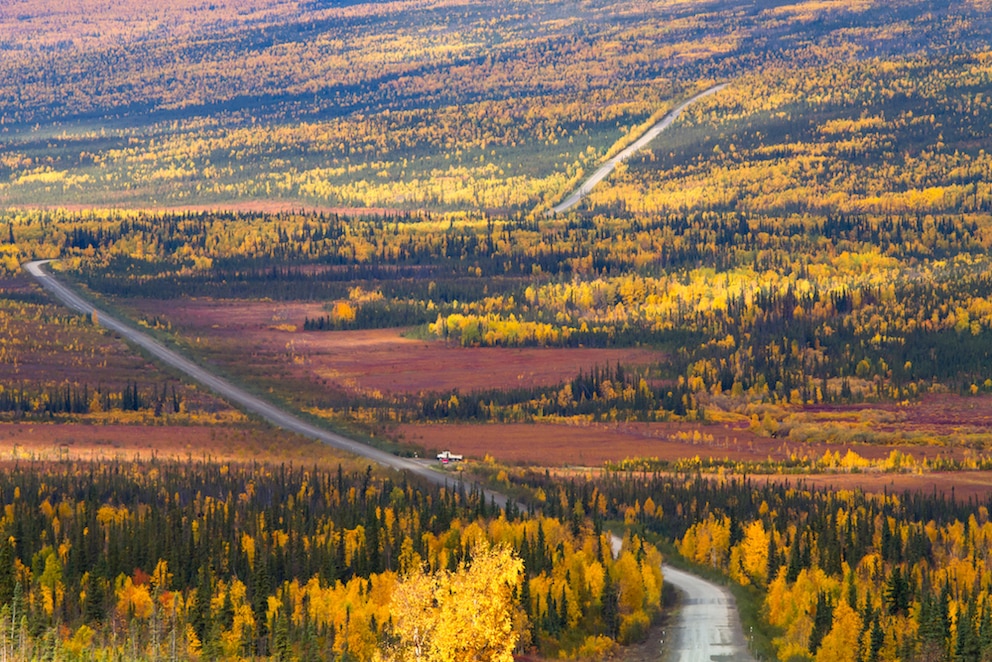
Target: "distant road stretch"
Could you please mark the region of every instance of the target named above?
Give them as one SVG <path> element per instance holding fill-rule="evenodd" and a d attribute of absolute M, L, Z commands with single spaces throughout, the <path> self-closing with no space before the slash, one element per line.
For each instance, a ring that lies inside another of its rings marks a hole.
<path fill-rule="evenodd" d="M 456 483 L 458 478 L 431 470 L 428 466 L 410 459 L 399 457 L 362 443 L 317 427 L 234 385 L 165 346 L 147 334 L 125 324 L 103 311 L 97 309 L 42 268 L 49 260 L 40 260 L 28 263 L 23 267 L 42 287 L 69 308 L 84 314 L 95 315 L 95 322 L 105 328 L 113 331 L 132 343 L 139 346 L 157 359 L 203 385 L 221 397 L 249 412 L 259 416 L 276 426 L 323 442 L 335 448 L 366 458 L 386 467 L 413 473 L 437 484 Z M 506 504 L 506 497 L 498 493 L 486 490 L 486 498 L 492 498 L 503 508 Z"/>
<path fill-rule="evenodd" d="M 626 160 L 638 151 L 644 148 L 663 131 L 670 127 L 686 108 L 696 102 L 725 88 L 728 84 L 724 83 L 710 88 L 692 97 L 675 108 L 654 125 L 640 138 L 601 166 L 562 202 L 553 208 L 551 213 L 560 213 L 566 211 L 577 204 L 584 197 L 589 194 L 594 187 L 614 170 L 618 164 Z"/>
<path fill-rule="evenodd" d="M 323 442 L 335 448 L 361 456 L 387 467 L 413 473 L 437 484 L 453 483 L 456 478 L 432 470 L 423 464 L 387 453 L 362 443 L 319 428 L 234 385 L 165 346 L 147 334 L 121 322 L 83 299 L 42 268 L 49 260 L 39 260 L 23 265 L 29 274 L 47 291 L 69 308 L 84 314 L 96 315 L 95 322 L 140 347 L 157 359 L 207 387 L 218 395 L 279 427 Z M 673 653 L 670 659 L 680 662 L 709 662 L 713 660 L 752 660 L 744 648 L 733 599 L 725 590 L 701 578 L 664 564 L 663 571 L 665 580 L 683 592 L 685 596 L 679 622 L 666 649 Z M 505 508 L 507 497 L 497 492 L 484 490 L 485 496 Z M 613 554 L 619 554 L 621 539 L 612 535 Z"/>

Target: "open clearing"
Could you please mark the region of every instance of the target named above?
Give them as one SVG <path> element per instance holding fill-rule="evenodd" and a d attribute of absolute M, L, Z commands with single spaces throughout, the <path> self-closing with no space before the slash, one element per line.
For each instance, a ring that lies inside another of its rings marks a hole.
<path fill-rule="evenodd" d="M 426 447 L 441 446 L 473 458 L 483 458 L 487 453 L 501 462 L 553 466 L 599 466 L 609 460 L 618 461 L 627 458 L 656 458 L 670 461 L 693 456 L 741 461 L 787 460 L 791 455 L 818 457 L 829 451 L 844 454 L 850 449 L 868 459 L 884 459 L 895 449 L 918 458 L 963 455 L 964 449 L 916 446 L 806 443 L 783 439 L 757 436 L 747 428 L 674 422 L 660 423 L 639 423 L 567 425 L 546 423 L 524 424 L 407 424 L 396 427 L 396 435 L 401 441 Z"/>
<path fill-rule="evenodd" d="M 391 429 L 388 436 L 426 450 L 447 448 L 479 460 L 488 454 L 503 463 L 542 466 L 601 466 L 605 461 L 645 456 L 671 460 L 695 456 L 749 462 L 820 456 L 827 452 L 845 454 L 849 448 L 866 459 L 882 460 L 895 449 L 917 459 L 944 456 L 958 459 L 983 451 L 992 423 L 992 396 L 969 397 L 952 394 L 932 394 L 907 403 L 774 407 L 776 416 L 807 432 L 829 430 L 828 439 L 784 434 L 773 436 L 755 434 L 746 415 L 723 416 L 734 420 L 716 423 L 506 424 L 404 424 Z M 367 394 L 410 394 L 457 389 L 464 393 L 479 389 L 556 384 L 596 365 L 646 365 L 663 359 L 660 353 L 644 349 L 567 349 L 465 348 L 403 337 L 398 329 L 337 332 L 299 332 L 303 319 L 325 313 L 321 303 L 192 300 L 177 302 L 129 301 L 145 315 L 167 317 L 186 339 L 200 338 L 215 360 L 232 365 L 248 357 L 253 375 L 277 374 L 298 386 Z M 826 474 L 809 477 L 814 484 L 896 491 L 915 489 L 947 491 L 956 483 L 958 496 L 986 494 L 992 489 L 992 479 L 985 473 L 969 472 L 960 474 Z"/>
<path fill-rule="evenodd" d="M 857 405 L 830 405 L 806 407 L 800 410 L 811 418 L 821 422 L 837 420 L 853 420 L 863 423 L 868 423 L 873 431 L 882 433 L 889 432 L 910 431 L 937 436 L 992 433 L 992 395 L 964 396 L 946 393 L 925 395 L 916 401 L 901 403 L 886 402 Z"/>
<path fill-rule="evenodd" d="M 96 425 L 73 423 L 0 423 L 0 462 L 31 460 L 83 460 L 87 461 L 157 459 L 226 462 L 260 462 L 274 464 L 319 465 L 336 467 L 339 462 L 362 469 L 367 462 L 336 451 L 325 444 L 261 425 L 204 426 Z"/>
<path fill-rule="evenodd" d="M 176 393 L 183 403 L 186 411 L 194 413 L 232 415 L 232 411 L 228 404 L 205 390 L 184 382 L 135 351 L 124 341 L 104 332 L 83 318 L 60 306 L 47 303 L 35 285 L 24 276 L 0 278 L 0 387 L 24 389 L 31 393 L 72 385 L 83 386 L 91 393 L 99 390 L 118 393 L 131 384 L 146 398 L 153 393 Z"/>
<path fill-rule="evenodd" d="M 992 397 L 933 393 L 913 402 L 781 407 L 777 414 L 808 430 L 833 429 L 834 443 L 755 434 L 745 416 L 719 423 L 507 424 L 403 424 L 392 430 L 390 436 L 408 444 L 429 449 L 450 448 L 471 458 L 490 456 L 510 464 L 599 467 L 606 461 L 645 456 L 668 460 L 695 456 L 740 461 L 787 460 L 791 455 L 814 457 L 850 449 L 867 459 L 884 459 L 895 449 L 918 458 L 961 457 L 984 450 L 982 439 L 992 428 Z M 464 348 L 404 337 L 399 329 L 335 332 L 299 332 L 303 319 L 325 313 L 322 303 L 199 300 L 165 302 L 146 300 L 128 302 L 147 316 L 168 319 L 187 340 L 198 339 L 215 360 L 233 365 L 248 358 L 253 374 L 277 374 L 300 386 L 357 393 L 406 394 L 457 389 L 464 392 L 480 389 L 556 384 L 596 365 L 644 365 L 660 360 L 660 353 L 642 349 L 609 349 Z M 90 433 L 73 431 L 69 451 L 112 457 L 122 452 L 194 455 L 233 459 L 307 457 L 307 453 L 287 452 L 267 440 L 253 440 L 237 432 L 225 433 L 216 428 L 186 428 L 172 439 L 156 438 L 156 428 L 90 428 Z M 983 496 L 992 491 L 992 474 L 984 472 L 905 474 L 867 472 L 856 474 L 821 474 L 804 477 L 811 485 L 901 492 L 906 489 L 949 493 L 954 485 L 956 497 Z M 29 439 L 17 441 L 25 449 L 65 449 L 66 443 L 46 434 L 32 447 Z M 796 482 L 799 474 L 772 478 Z"/>
<path fill-rule="evenodd" d="M 963 501 L 973 498 L 982 503 L 986 502 L 992 492 L 992 471 L 958 471 L 956 472 L 937 472 L 920 474 L 902 473 L 870 473 L 763 476 L 754 476 L 753 480 L 758 483 L 765 479 L 777 482 L 788 480 L 790 484 L 794 485 L 801 481 L 808 486 L 833 491 L 845 489 L 851 490 L 858 489 L 871 493 L 901 494 L 905 492 L 935 493 L 949 496 L 953 495 L 956 500 Z"/>
<path fill-rule="evenodd" d="M 255 370 L 262 372 L 289 372 L 289 377 L 325 385 L 334 385 L 352 392 L 411 393 L 457 390 L 468 392 L 474 390 L 555 385 L 593 367 L 611 365 L 619 361 L 627 365 L 642 365 L 662 360 L 663 354 L 648 349 L 536 348 L 465 348 L 432 341 L 402 337 L 402 329 L 299 332 L 305 319 L 327 314 L 320 303 L 225 301 L 201 300 L 177 301 L 131 300 L 127 304 L 150 317 L 166 318 L 186 337 L 198 338 L 210 344 L 214 359 L 234 363 L 248 359 Z"/>

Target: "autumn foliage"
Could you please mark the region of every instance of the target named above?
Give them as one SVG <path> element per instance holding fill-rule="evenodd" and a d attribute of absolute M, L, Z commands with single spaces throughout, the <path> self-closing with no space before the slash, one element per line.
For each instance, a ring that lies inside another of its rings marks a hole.
<path fill-rule="evenodd" d="M 549 492 L 549 499 L 561 494 L 582 501 L 602 495 L 609 517 L 626 517 L 627 523 L 674 539 L 681 554 L 694 563 L 721 571 L 734 581 L 758 590 L 763 604 L 761 616 L 772 628 L 778 660 L 844 660 L 855 662 L 902 660 L 980 660 L 989 653 L 992 640 L 988 552 L 992 539 L 988 500 L 955 502 L 950 494 L 869 494 L 859 491 L 816 491 L 805 486 L 736 478 L 710 480 L 696 476 L 620 472 L 589 482 L 554 487 L 538 474 L 520 480 Z"/>
<path fill-rule="evenodd" d="M 4 516 L 0 522 L 0 645 L 8 656 L 23 659 L 48 655 L 60 659 L 123 655 L 130 659 L 340 659 L 507 660 L 515 652 L 537 649 L 555 657 L 612 649 L 618 642 L 637 641 L 660 610 L 662 579 L 659 552 L 639 539 L 629 537 L 617 559 L 611 554 L 609 537 L 599 530 L 600 513 L 545 507 L 545 515 L 524 516 L 513 507 L 500 511 L 474 491 L 450 490 L 362 472 L 228 464 L 154 462 L 37 463 L 7 468 L 0 482 Z"/>

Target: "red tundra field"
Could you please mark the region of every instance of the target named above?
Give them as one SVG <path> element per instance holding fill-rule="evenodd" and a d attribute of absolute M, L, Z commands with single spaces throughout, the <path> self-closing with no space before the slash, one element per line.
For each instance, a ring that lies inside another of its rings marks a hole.
<path fill-rule="evenodd" d="M 992 427 L 992 397 L 936 394 L 911 403 L 777 408 L 775 414 L 787 427 L 776 437 L 754 429 L 746 414 L 720 415 L 717 423 L 541 424 L 483 425 L 403 424 L 389 432 L 397 440 L 430 450 L 450 448 L 473 459 L 489 455 L 502 462 L 548 466 L 601 466 L 604 461 L 638 457 L 655 457 L 669 460 L 696 456 L 745 461 L 777 460 L 851 450 L 870 460 L 886 459 L 894 449 L 918 459 L 943 456 L 960 459 L 979 450 Z M 567 349 L 461 348 L 435 341 L 407 338 L 397 329 L 337 332 L 300 332 L 303 319 L 324 313 L 322 304 L 311 303 L 197 300 L 163 302 L 147 300 L 130 302 L 145 315 L 167 317 L 185 338 L 195 338 L 209 347 L 216 361 L 233 362 L 249 357 L 255 373 L 277 372 L 308 388 L 342 389 L 354 393 L 389 394 L 555 384 L 597 364 L 645 365 L 664 359 L 663 355 L 647 349 Z M 893 474 L 828 475 L 814 479 L 852 484 L 919 483 L 918 478 Z M 969 491 L 984 490 L 986 476 L 969 472 Z"/>
<path fill-rule="evenodd" d="M 0 423 L 0 463 L 28 460 L 108 460 L 161 459 L 224 462 L 259 462 L 336 467 L 339 462 L 358 469 L 368 464 L 340 453 L 321 443 L 261 425 L 246 424 L 228 425 L 98 425 L 79 423 Z"/>
<path fill-rule="evenodd" d="M 313 303 L 196 300 L 178 301 L 135 300 L 128 303 L 148 317 L 167 317 L 184 336 L 210 342 L 218 360 L 240 361 L 248 357 L 258 372 L 279 371 L 297 380 L 334 386 L 356 392 L 411 393 L 456 389 L 468 390 L 556 384 L 594 366 L 612 365 L 619 361 L 629 366 L 656 362 L 663 358 L 658 352 L 642 349 L 461 348 L 437 342 L 403 337 L 401 329 L 328 332 L 299 332 L 305 318 L 326 314 L 321 304 Z"/>

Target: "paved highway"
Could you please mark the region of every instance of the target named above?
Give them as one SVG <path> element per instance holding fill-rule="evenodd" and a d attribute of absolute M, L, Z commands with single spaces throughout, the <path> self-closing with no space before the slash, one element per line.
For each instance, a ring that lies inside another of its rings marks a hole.
<path fill-rule="evenodd" d="M 551 213 L 561 213 L 573 207 L 595 187 L 598 183 L 604 179 L 621 163 L 646 146 L 663 131 L 670 127 L 686 108 L 696 102 L 725 88 L 728 84 L 724 83 L 710 88 L 692 97 L 675 108 L 654 125 L 640 138 L 601 166 L 563 201 L 553 208 Z"/>
<path fill-rule="evenodd" d="M 96 323 L 116 333 L 167 365 L 183 373 L 244 410 L 257 415 L 277 426 L 323 442 L 393 469 L 410 472 L 438 484 L 452 483 L 452 477 L 432 470 L 424 464 L 407 458 L 401 458 L 356 441 L 317 427 L 236 386 L 165 346 L 150 336 L 98 309 L 60 282 L 42 267 L 50 260 L 38 260 L 24 265 L 28 273 L 49 293 L 69 308 L 81 313 L 93 315 Z M 726 590 L 703 579 L 664 564 L 663 569 L 665 580 L 684 593 L 683 607 L 670 644 L 664 647 L 670 654 L 669 659 L 681 662 L 707 662 L 719 660 L 750 660 L 743 643 L 733 599 Z M 505 508 L 507 496 L 485 489 L 485 496 Z M 612 540 L 614 555 L 619 553 L 621 540 L 613 535 Z"/>

